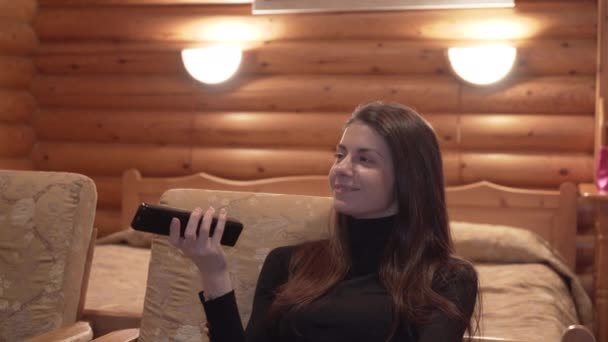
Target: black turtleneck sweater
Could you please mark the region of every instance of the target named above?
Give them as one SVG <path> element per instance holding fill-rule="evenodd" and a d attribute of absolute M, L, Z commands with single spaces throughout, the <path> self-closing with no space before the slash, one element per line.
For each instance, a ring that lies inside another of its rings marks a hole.
<path fill-rule="evenodd" d="M 251 317 L 245 332 L 241 322 L 235 298 L 234 291 L 212 300 L 205 301 L 201 292 L 200 296 L 208 321 L 211 342 L 325 342 L 384 342 L 388 335 L 392 320 L 392 300 L 380 281 L 378 273 L 388 239 L 393 228 L 394 216 L 375 219 L 349 219 L 348 227 L 352 265 L 347 276 L 328 293 L 311 304 L 306 309 L 288 313 L 278 319 L 267 319 L 268 310 L 274 298 L 276 289 L 288 280 L 289 260 L 297 246 L 280 247 L 271 251 L 264 262 L 256 288 Z M 427 324 L 415 326 L 406 322 L 401 323 L 392 341 L 399 342 L 461 341 L 466 326 L 437 309 L 433 314 L 433 320 Z M 470 264 L 453 258 L 456 267 L 450 267 L 454 272 L 442 275 L 442 281 L 433 284 L 434 290 L 453 302 L 468 316 L 472 314 L 476 299 L 476 273 Z"/>

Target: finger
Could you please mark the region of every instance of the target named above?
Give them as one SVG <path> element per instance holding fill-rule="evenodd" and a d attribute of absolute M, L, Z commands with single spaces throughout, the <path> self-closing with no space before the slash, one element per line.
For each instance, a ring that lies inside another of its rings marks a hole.
<path fill-rule="evenodd" d="M 189 218 L 184 237 L 186 241 L 190 240 L 191 241 L 195 241 L 196 239 L 196 233 L 201 217 L 202 213 L 202 209 L 197 207 L 191 214 Z"/>
<path fill-rule="evenodd" d="M 170 226 L 170 232 L 169 239 L 170 243 L 176 247 L 180 247 L 181 238 L 180 235 L 180 227 L 181 223 L 180 223 L 179 219 L 174 217 L 171 221 Z"/>
<path fill-rule="evenodd" d="M 211 239 L 212 239 L 212 243 L 219 245 L 221 241 L 221 238 L 223 234 L 225 226 L 227 214 L 225 209 L 223 207 L 220 211 L 218 222 L 217 222 L 214 233 Z"/>
<path fill-rule="evenodd" d="M 204 215 L 199 233 L 198 240 L 199 245 L 204 245 L 208 243 L 209 237 L 210 228 L 213 217 L 215 210 L 214 208 L 210 206 L 207 210 Z"/>

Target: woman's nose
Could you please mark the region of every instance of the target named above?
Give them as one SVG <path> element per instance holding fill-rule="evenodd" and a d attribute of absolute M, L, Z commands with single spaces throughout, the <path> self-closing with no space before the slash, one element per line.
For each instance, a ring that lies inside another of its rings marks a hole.
<path fill-rule="evenodd" d="M 347 175 L 352 175 L 353 171 L 352 163 L 351 158 L 347 156 L 338 162 L 335 166 L 336 172 L 340 174 Z"/>

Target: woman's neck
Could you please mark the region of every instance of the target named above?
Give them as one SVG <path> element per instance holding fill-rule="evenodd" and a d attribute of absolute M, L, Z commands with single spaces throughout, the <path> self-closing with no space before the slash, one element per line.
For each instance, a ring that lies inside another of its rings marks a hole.
<path fill-rule="evenodd" d="M 359 219 L 349 217 L 347 221 L 347 228 L 349 239 L 349 246 L 352 265 L 349 273 L 349 277 L 355 277 L 373 273 L 378 273 L 380 268 L 385 249 L 395 224 L 396 215 L 386 217 Z"/>

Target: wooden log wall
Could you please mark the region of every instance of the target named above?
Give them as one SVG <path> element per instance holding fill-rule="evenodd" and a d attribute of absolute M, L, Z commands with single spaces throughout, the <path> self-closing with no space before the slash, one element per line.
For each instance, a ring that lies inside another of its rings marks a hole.
<path fill-rule="evenodd" d="M 0 0 L 0 169 L 32 169 L 30 154 L 35 138 L 30 118 L 37 107 L 29 89 L 35 70 L 32 54 L 39 45 L 33 28 L 31 24 L 37 9 L 37 0 Z"/>
<path fill-rule="evenodd" d="M 205 4 L 206 0 L 39 0 L 40 8 L 33 24 L 42 44 L 34 61 L 38 71 L 31 88 L 41 108 L 32 121 L 38 140 L 31 157 L 36 169 L 76 171 L 95 178 L 99 193 L 97 224 L 101 236 L 120 229 L 120 176 L 126 168 L 138 168 L 144 176 L 178 176 L 203 171 L 223 177 L 249 179 L 281 175 L 326 174 L 332 162 L 332 151 L 340 136 L 341 125 L 357 104 L 377 99 L 414 105 L 436 128 L 444 153 L 447 184 L 454 185 L 485 179 L 507 185 L 556 189 L 562 181 L 589 182 L 593 176 L 597 9 L 596 0 L 520 0 L 515 9 L 502 9 L 251 16 L 249 4 Z M 451 73 L 445 52 L 452 45 L 490 39 L 488 32 L 517 46 L 519 56 L 512 75 L 505 81 L 487 89 L 466 85 Z M 237 40 L 244 46 L 244 59 L 236 77 L 226 84 L 214 87 L 198 84 L 187 75 L 180 61 L 180 49 L 225 39 Z"/>
<path fill-rule="evenodd" d="M 601 146 L 605 146 L 607 142 L 608 131 L 608 127 L 606 119 L 606 108 L 608 100 L 608 12 L 608 0 L 598 0 L 598 20 L 597 57 L 596 98 L 595 151 L 597 160 L 597 154 Z"/>

